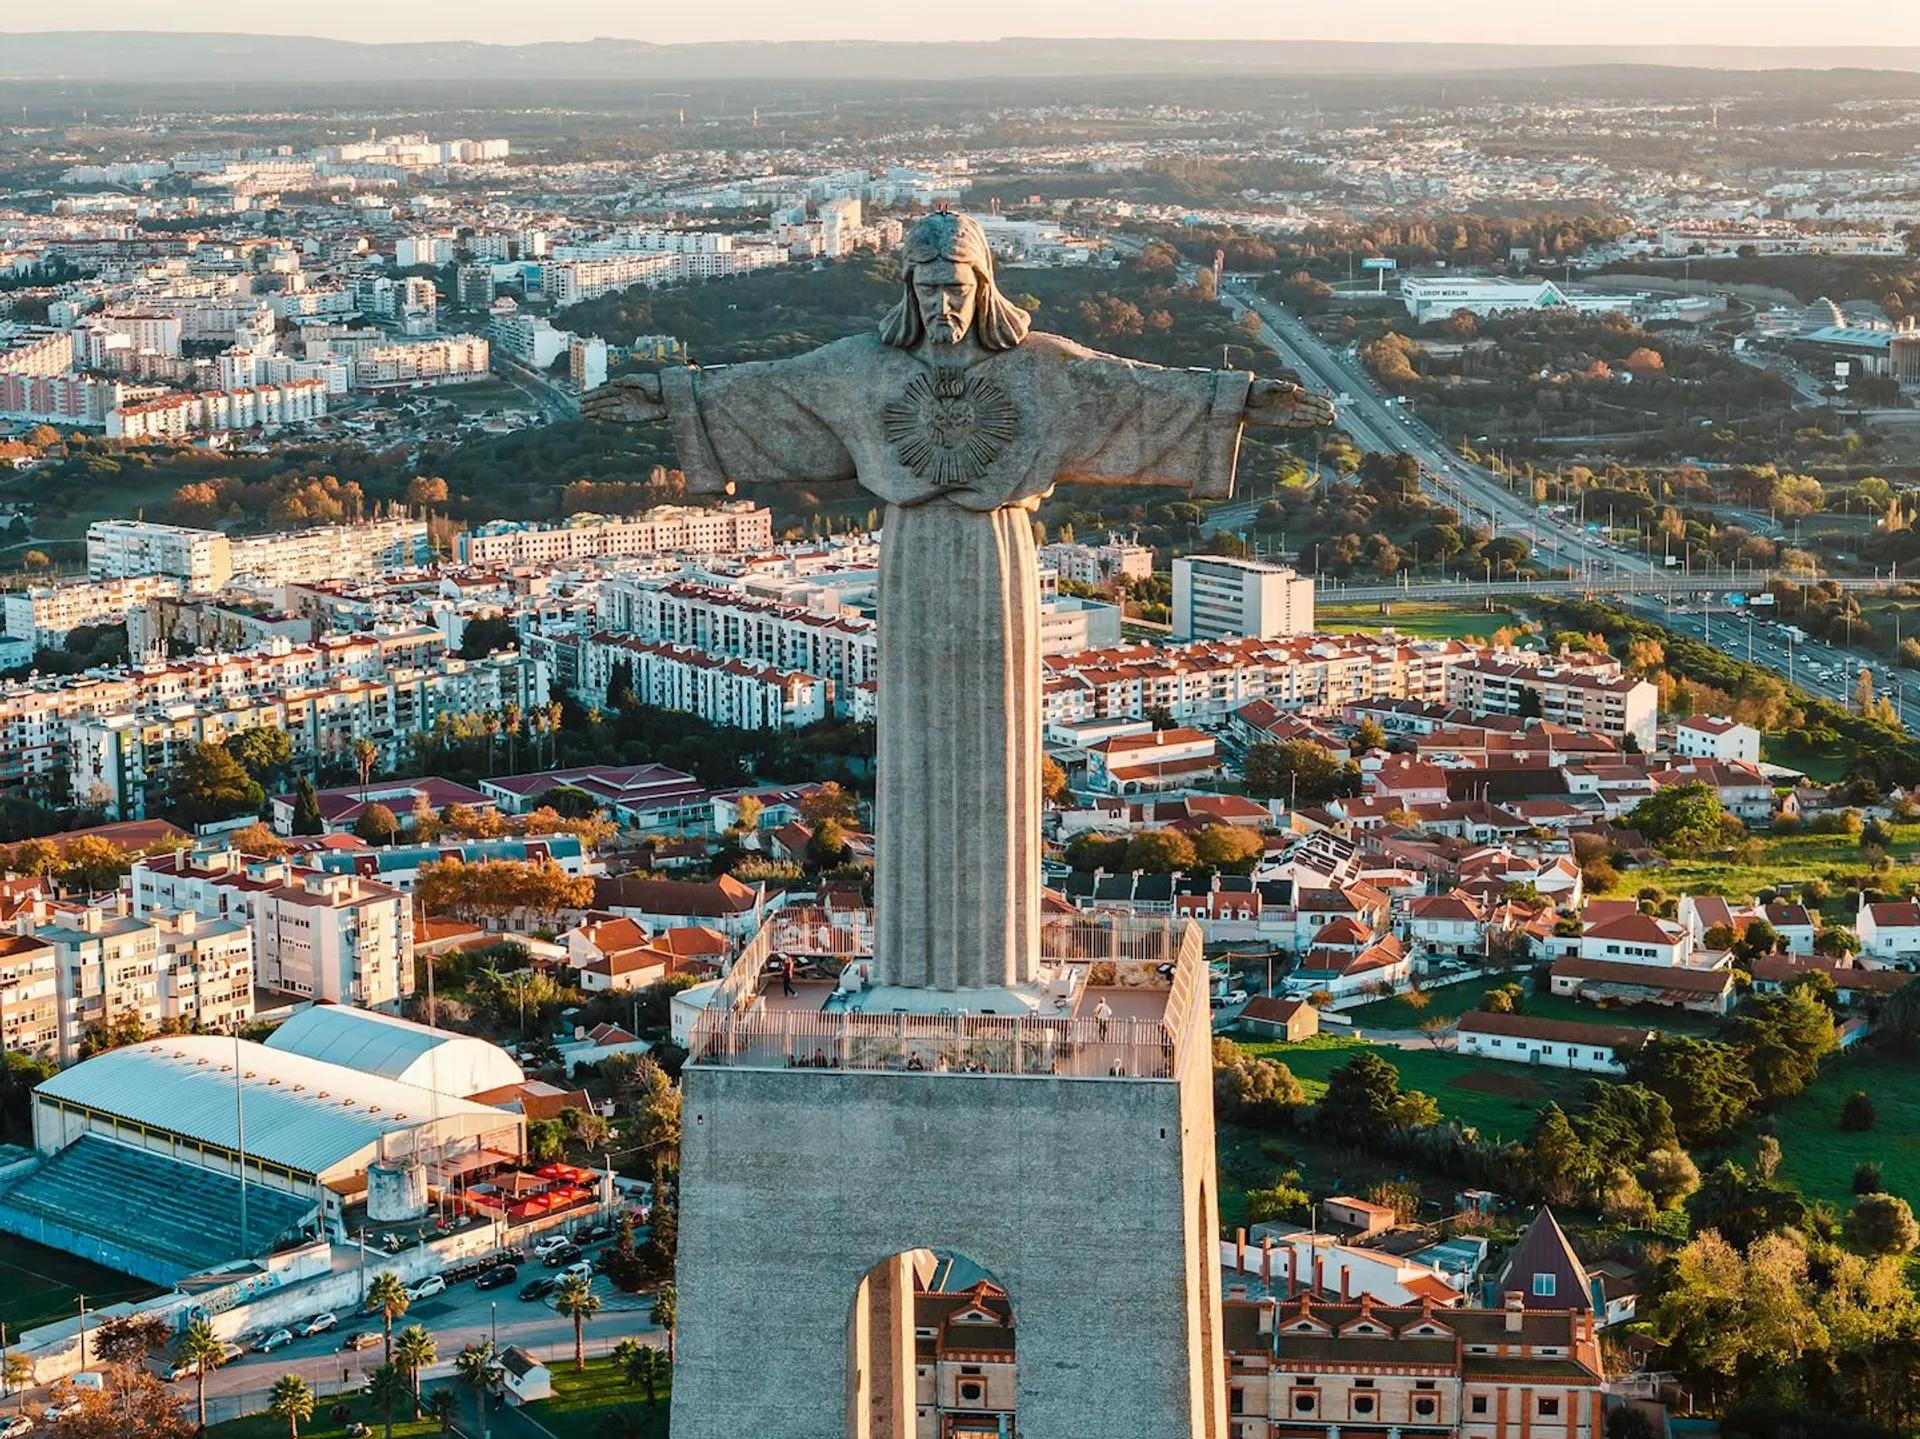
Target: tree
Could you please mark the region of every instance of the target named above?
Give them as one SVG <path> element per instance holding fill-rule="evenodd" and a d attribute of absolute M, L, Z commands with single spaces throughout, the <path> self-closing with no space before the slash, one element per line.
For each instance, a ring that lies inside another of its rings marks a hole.
<path fill-rule="evenodd" d="M 1875 1120 L 1875 1109 L 1872 1099 L 1865 1091 L 1855 1090 L 1849 1094 L 1843 1103 L 1839 1123 L 1841 1130 L 1860 1132 L 1871 1130 Z"/>
<path fill-rule="evenodd" d="M 143 1368 L 147 1357 L 165 1346 L 171 1338 L 171 1326 L 157 1313 L 137 1313 L 111 1320 L 100 1326 L 95 1339 L 95 1352 L 101 1361 L 116 1370 L 114 1387 L 121 1402 L 127 1439 L 131 1439 L 135 1431 L 135 1408 L 140 1389 L 137 1378 L 151 1378 Z"/>
<path fill-rule="evenodd" d="M 663 1379 L 667 1378 L 670 1368 L 656 1348 L 629 1336 L 614 1348 L 612 1358 L 627 1385 L 643 1389 L 647 1405 L 651 1408 L 656 1405 L 658 1389 Z"/>
<path fill-rule="evenodd" d="M 195 1378 L 198 1427 L 203 1432 L 207 1426 L 205 1385 L 207 1373 L 225 1362 L 225 1347 L 208 1318 L 200 1317 L 191 1321 L 183 1335 L 177 1357 L 179 1364 L 191 1366 Z"/>
<path fill-rule="evenodd" d="M 1346 793 L 1351 782 L 1348 767 L 1342 760 L 1314 742 L 1299 739 L 1277 742 L 1258 741 L 1248 747 L 1243 760 L 1243 775 L 1249 794 L 1259 798 L 1285 797 L 1293 805 L 1316 805 Z"/>
<path fill-rule="evenodd" d="M 1350 1137 L 1375 1137 L 1390 1129 L 1410 1127 L 1405 1121 L 1419 1118 L 1421 1103 L 1408 1106 L 1402 1101 L 1419 1093 L 1415 1090 L 1403 1095 L 1397 1069 L 1373 1050 L 1364 1050 L 1330 1073 L 1326 1090 L 1317 1107 L 1317 1121 L 1328 1133 Z M 1420 1094 L 1418 1100 L 1431 1107 L 1431 1100 Z"/>
<path fill-rule="evenodd" d="M 587 876 L 572 876 L 551 861 L 493 861 L 470 864 L 450 859 L 422 865 L 416 880 L 415 897 L 425 914 L 445 913 L 468 919 L 505 918 L 522 915 L 551 918 L 564 909 L 587 909 L 592 903 L 593 881 Z"/>
<path fill-rule="evenodd" d="M 1628 823 L 1655 845 L 1673 849 L 1705 848 L 1719 840 L 1725 812 L 1716 791 L 1706 783 L 1694 783 L 1666 786 L 1638 804 L 1628 815 Z"/>
<path fill-rule="evenodd" d="M 1352 750 L 1357 754 L 1384 747 L 1386 743 L 1386 735 L 1379 723 L 1371 718 L 1363 718 L 1354 728 L 1351 738 Z"/>
<path fill-rule="evenodd" d="M 1640 1172 L 1640 1182 L 1659 1209 L 1668 1210 L 1676 1208 L 1700 1187 L 1700 1175 L 1691 1157 L 1682 1148 L 1658 1148 L 1647 1155 Z"/>
<path fill-rule="evenodd" d="M 27 1355 L 7 1350 L 0 1362 L 0 1392 L 9 1395 L 32 1384 L 34 1374 L 34 1363 Z"/>
<path fill-rule="evenodd" d="M 1583 1201 L 1593 1190 L 1599 1177 L 1595 1158 L 1558 1104 L 1550 1102 L 1538 1115 L 1525 1149 L 1529 1176 L 1535 1186 L 1550 1202 L 1564 1206 Z"/>
<path fill-rule="evenodd" d="M 817 869 L 833 868 L 845 860 L 849 847 L 844 827 L 838 819 L 828 817 L 822 821 L 809 837 L 806 848 L 808 864 Z"/>
<path fill-rule="evenodd" d="M 1633 1078 L 1668 1101 L 1679 1138 L 1688 1143 L 1714 1139 L 1726 1133 L 1743 1118 L 1757 1097 L 1756 1087 L 1745 1071 L 1740 1054 L 1727 1044 L 1690 1036 L 1663 1034 L 1642 1048 L 1629 1066 Z"/>
<path fill-rule="evenodd" d="M 1820 1060 L 1837 1048 L 1832 1013 L 1806 989 L 1794 989 L 1775 995 L 1754 996 L 1729 1029 L 1730 1040 L 1743 1051 L 1758 1099 L 1766 1103 L 1800 1093 L 1817 1073 Z"/>
<path fill-rule="evenodd" d="M 1906 1199 L 1886 1193 L 1876 1193 L 1859 1197 L 1844 1223 L 1847 1242 L 1859 1252 L 1871 1256 L 1904 1255 L 1912 1252 L 1920 1240 L 1920 1228 Z"/>
<path fill-rule="evenodd" d="M 495 1383 L 496 1353 L 490 1342 L 466 1345 L 455 1359 L 455 1372 L 458 1379 L 474 1391 L 481 1416 L 482 1439 L 487 1435 L 488 1399 Z"/>
<path fill-rule="evenodd" d="M 288 844 L 264 823 L 257 821 L 231 833 L 227 841 L 237 850 L 244 854 L 266 858 L 279 858 L 288 852 Z"/>
<path fill-rule="evenodd" d="M 677 1286 L 668 1282 L 659 1289 L 650 1310 L 650 1321 L 667 1334 L 668 1358 L 669 1365 L 677 1362 L 675 1351 L 677 1328 Z"/>
<path fill-rule="evenodd" d="M 365 1392 L 382 1416 L 386 1439 L 392 1439 L 393 1415 L 396 1407 L 412 1404 L 413 1391 L 406 1373 L 389 1361 L 376 1368 L 368 1377 Z"/>
<path fill-rule="evenodd" d="M 538 797 L 535 808 L 547 808 L 564 818 L 579 819 L 595 818 L 600 812 L 601 804 L 587 791 L 573 785 L 562 785 L 547 790 Z M 740 802 L 743 816 L 742 829 L 751 828 L 743 821 L 747 803 L 755 804 L 756 814 L 760 806 L 750 796 Z"/>
<path fill-rule="evenodd" d="M 281 782 L 292 764 L 293 752 L 291 737 L 284 729 L 254 726 L 228 735 L 222 743 L 234 759 L 254 781 L 264 787 L 274 786 Z"/>
<path fill-rule="evenodd" d="M 483 659 L 499 650 L 514 650 L 518 648 L 518 634 L 511 619 L 504 616 L 487 616 L 469 621 L 464 627 L 458 653 L 462 658 L 470 660 Z"/>
<path fill-rule="evenodd" d="M 1806 1205 L 1797 1193 L 1750 1175 L 1733 1161 L 1724 1160 L 1714 1168 L 1687 1202 L 1687 1213 L 1695 1234 L 1712 1229 L 1733 1243 L 1744 1246 L 1783 1229 L 1796 1228 L 1806 1222 Z"/>
<path fill-rule="evenodd" d="M 167 780 L 168 802 L 172 815 L 186 825 L 196 827 L 260 809 L 265 793 L 222 745 L 197 742 L 187 746 L 171 768 Z"/>
<path fill-rule="evenodd" d="M 411 1302 L 404 1284 L 394 1271 L 380 1271 L 369 1284 L 365 1302 L 367 1312 L 381 1316 L 383 1327 L 385 1362 L 390 1365 L 393 1357 L 393 1322 L 407 1312 Z"/>
<path fill-rule="evenodd" d="M 436 1357 L 436 1346 L 430 1332 L 417 1323 L 404 1328 L 394 1341 L 394 1363 L 407 1374 L 410 1386 L 414 1413 L 418 1416 L 421 1406 L 421 1375 L 424 1368 L 433 1363 Z"/>
<path fill-rule="evenodd" d="M 458 1411 L 458 1402 L 452 1389 L 442 1388 L 425 1397 L 424 1406 L 427 1413 L 438 1422 L 441 1435 L 451 1434 L 453 1421 Z"/>
<path fill-rule="evenodd" d="M 1126 853 L 1126 868 L 1153 873 L 1170 873 L 1192 870 L 1197 862 L 1195 843 L 1187 836 L 1178 830 L 1150 830 L 1137 833 L 1128 843 Z"/>
<path fill-rule="evenodd" d="M 1197 864 L 1226 873 L 1241 875 L 1250 873 L 1265 851 L 1265 841 L 1257 830 L 1240 826 L 1217 824 L 1207 826 L 1191 838 Z"/>
<path fill-rule="evenodd" d="M 298 1439 L 299 1424 L 310 1419 L 315 1411 L 315 1395 L 305 1379 L 296 1374 L 288 1373 L 276 1380 L 270 1393 L 268 1411 L 287 1423 L 289 1439 Z"/>
<path fill-rule="evenodd" d="M 1519 1012 L 1524 993 L 1517 983 L 1508 983 L 1489 989 L 1483 994 L 1480 1007 L 1484 1012 L 1496 1014 L 1510 1014 Z"/>
<path fill-rule="evenodd" d="M 378 846 L 391 844 L 400 827 L 398 819 L 393 810 L 384 804 L 375 803 L 365 807 L 354 825 L 354 833 L 369 844 Z"/>
<path fill-rule="evenodd" d="M 1045 802 L 1063 808 L 1072 796 L 1067 776 L 1063 768 L 1049 756 L 1042 755 L 1041 781 L 1042 797 Z"/>
<path fill-rule="evenodd" d="M 1857 1165 L 1853 1175 L 1850 1188 L 1852 1193 L 1856 1196 L 1885 1192 L 1881 1164 L 1877 1161 L 1867 1160 Z"/>
<path fill-rule="evenodd" d="M 1858 952 L 1859 942 L 1857 935 L 1850 929 L 1836 925 L 1825 925 L 1817 932 L 1814 943 L 1816 952 L 1826 955 L 1850 955 Z"/>
<path fill-rule="evenodd" d="M 845 789 L 837 781 L 825 781 L 803 794 L 797 806 L 802 822 L 815 829 L 827 819 L 834 819 L 846 824 L 856 824 L 858 819 L 858 802 L 856 796 Z"/>
<path fill-rule="evenodd" d="M 601 1299 L 592 1292 L 590 1281 L 583 1275 L 571 1275 L 561 1281 L 554 1294 L 554 1309 L 572 1321 L 574 1333 L 575 1365 L 577 1371 L 584 1371 L 584 1323 L 601 1309 Z"/>
<path fill-rule="evenodd" d="M 377 747 L 368 739 L 362 737 L 353 741 L 351 748 L 354 764 L 358 774 L 363 798 L 370 781 L 371 774 L 377 765 L 379 755 Z"/>
<path fill-rule="evenodd" d="M 324 822 L 319 809 L 315 788 L 311 779 L 303 776 L 298 780 L 291 829 L 295 836 L 318 835 L 324 833 Z"/>
<path fill-rule="evenodd" d="M 1309 1194 L 1296 1183 L 1298 1174 L 1291 1174 L 1268 1187 L 1250 1189 L 1247 1194 L 1247 1218 L 1249 1223 L 1258 1224 L 1301 1219 L 1307 1216 L 1311 1202 Z"/>

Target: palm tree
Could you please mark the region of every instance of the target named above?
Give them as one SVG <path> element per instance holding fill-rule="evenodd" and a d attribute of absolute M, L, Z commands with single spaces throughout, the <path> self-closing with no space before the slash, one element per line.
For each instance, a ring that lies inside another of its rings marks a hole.
<path fill-rule="evenodd" d="M 523 717 L 521 707 L 516 703 L 509 702 L 504 708 L 503 728 L 507 746 L 508 769 L 511 774 L 516 766 L 517 745 Z"/>
<path fill-rule="evenodd" d="M 436 1356 L 436 1348 L 432 1336 L 422 1325 L 414 1324 L 404 1329 L 398 1336 L 394 1345 L 394 1361 L 409 1377 L 415 1415 L 419 1414 L 421 1406 L 420 1386 L 422 1369 L 433 1362 Z"/>
<path fill-rule="evenodd" d="M 670 1366 L 676 1363 L 675 1346 L 677 1322 L 677 1286 L 669 1283 L 662 1286 L 657 1292 L 650 1311 L 650 1321 L 665 1331 L 667 1338 L 667 1361 Z"/>
<path fill-rule="evenodd" d="M 192 1366 L 196 1383 L 198 1426 L 203 1433 L 207 1425 L 206 1414 L 205 1383 L 208 1372 L 225 1361 L 225 1348 L 208 1318 L 197 1318 L 191 1322 L 184 1333 L 177 1357 L 181 1364 Z"/>
<path fill-rule="evenodd" d="M 590 1279 L 583 1275 L 569 1275 L 555 1290 L 554 1303 L 555 1311 L 572 1318 L 575 1342 L 575 1365 L 577 1371 L 584 1371 L 584 1322 L 600 1311 L 602 1300 L 591 1291 Z"/>
<path fill-rule="evenodd" d="M 671 1366 L 657 1348 L 650 1345 L 634 1343 L 634 1349 L 623 1358 L 617 1349 L 614 1356 L 628 1385 L 644 1388 L 646 1402 L 650 1408 L 657 1403 L 659 1384 L 671 1374 Z"/>
<path fill-rule="evenodd" d="M 467 1345 L 454 1360 L 457 1377 L 475 1391 L 481 1418 L 481 1436 L 485 1439 L 488 1431 L 487 1397 L 493 1382 L 494 1350 L 491 1343 Z"/>
<path fill-rule="evenodd" d="M 386 1363 L 391 1364 L 393 1355 L 393 1321 L 407 1312 L 411 1302 L 404 1285 L 393 1271 L 383 1271 L 374 1277 L 368 1288 L 365 1305 L 369 1313 L 379 1314 L 383 1321 Z"/>
<path fill-rule="evenodd" d="M 450 1434 L 453 1420 L 457 1412 L 458 1404 L 454 1393 L 451 1389 L 441 1388 L 425 1398 L 425 1407 L 428 1414 L 438 1421 L 442 1435 Z"/>
<path fill-rule="evenodd" d="M 393 1416 L 396 1405 L 412 1402 L 413 1391 L 405 1372 L 391 1362 L 376 1368 L 369 1377 L 366 1392 L 383 1417 L 386 1439 L 392 1439 Z"/>
<path fill-rule="evenodd" d="M 359 773 L 362 793 L 361 799 L 364 806 L 371 773 L 378 759 L 378 751 L 375 745 L 364 736 L 355 740 L 352 745 L 352 751 L 355 763 Z"/>
<path fill-rule="evenodd" d="M 269 1412 L 287 1421 L 289 1439 L 298 1439 L 298 1427 L 300 1423 L 311 1418 L 315 1409 L 315 1394 L 306 1380 L 297 1374 L 287 1373 L 276 1380 L 271 1391 L 268 1407 Z"/>
<path fill-rule="evenodd" d="M 8 1352 L 0 1363 L 0 1388 L 9 1395 L 18 1389 L 24 1388 L 32 1383 L 34 1372 L 33 1361 L 23 1354 Z"/>

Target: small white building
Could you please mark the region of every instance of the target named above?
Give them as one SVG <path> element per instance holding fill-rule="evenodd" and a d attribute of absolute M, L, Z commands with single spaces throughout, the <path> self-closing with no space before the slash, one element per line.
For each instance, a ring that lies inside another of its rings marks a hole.
<path fill-rule="evenodd" d="M 1521 1014 L 1499 1014 L 1471 1011 L 1461 1017 L 1456 1026 L 1456 1046 L 1458 1054 L 1576 1071 L 1621 1076 L 1627 1073 L 1627 1059 L 1649 1041 L 1651 1030 L 1545 1019 Z"/>
<path fill-rule="evenodd" d="M 1696 715 L 1680 721 L 1675 724 L 1673 751 L 1676 756 L 1742 762 L 1757 766 L 1760 761 L 1760 732 L 1752 726 L 1723 717 Z"/>
<path fill-rule="evenodd" d="M 1860 958 L 1884 966 L 1910 967 L 1920 961 L 1920 905 L 1912 902 L 1860 904 L 1856 918 L 1856 933 L 1860 943 Z"/>
<path fill-rule="evenodd" d="M 502 1389 L 509 1402 L 517 1406 L 550 1398 L 553 1392 L 550 1371 L 526 1349 L 516 1345 L 505 1348 L 497 1362 Z"/>

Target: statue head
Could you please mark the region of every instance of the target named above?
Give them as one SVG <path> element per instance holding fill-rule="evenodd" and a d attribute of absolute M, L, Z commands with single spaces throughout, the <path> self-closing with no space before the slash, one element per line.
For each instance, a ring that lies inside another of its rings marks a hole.
<path fill-rule="evenodd" d="M 902 251 L 904 296 L 882 321 L 881 334 L 886 344 L 902 348 L 916 347 L 924 338 L 935 344 L 959 344 L 972 331 L 984 349 L 996 351 L 1014 348 L 1025 336 L 1031 323 L 1026 312 L 1006 298 L 995 285 L 991 252 L 983 230 L 972 218 L 952 212 L 935 212 L 917 222 L 907 236 Z"/>

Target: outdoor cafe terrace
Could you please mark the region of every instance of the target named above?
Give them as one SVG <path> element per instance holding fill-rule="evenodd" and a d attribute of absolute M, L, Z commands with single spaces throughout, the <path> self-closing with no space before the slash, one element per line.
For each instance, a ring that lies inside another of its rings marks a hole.
<path fill-rule="evenodd" d="M 871 957 L 871 919 L 856 915 L 829 941 L 806 916 L 775 916 L 744 950 L 691 1030 L 690 1063 L 730 1067 L 1077 1078 L 1174 1078 L 1192 1016 L 1206 1013 L 1206 974 L 1200 930 L 1190 922 L 1111 916 L 1058 916 L 1042 923 L 1040 984 L 952 993 L 844 983 L 838 978 L 795 977 L 790 995 L 781 977 L 784 960 L 805 955 L 832 976 Z"/>

